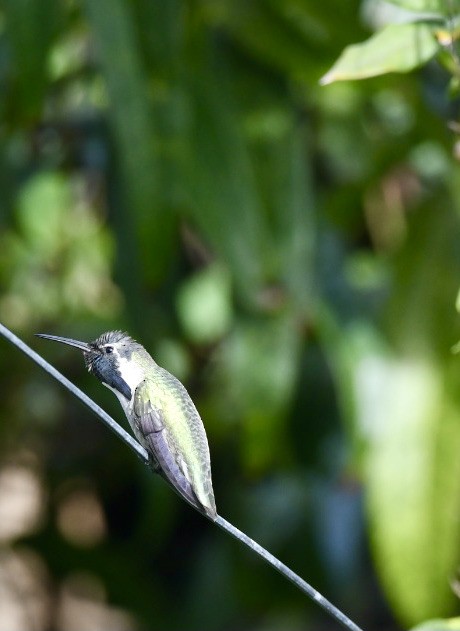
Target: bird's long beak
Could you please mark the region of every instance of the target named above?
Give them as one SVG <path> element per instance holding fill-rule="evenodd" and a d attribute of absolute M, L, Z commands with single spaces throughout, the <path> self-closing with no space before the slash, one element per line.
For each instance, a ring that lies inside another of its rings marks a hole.
<path fill-rule="evenodd" d="M 63 337 L 46 334 L 34 334 L 38 337 L 62 343 L 79 349 L 85 352 L 90 352 L 92 349 L 88 343 Z"/>

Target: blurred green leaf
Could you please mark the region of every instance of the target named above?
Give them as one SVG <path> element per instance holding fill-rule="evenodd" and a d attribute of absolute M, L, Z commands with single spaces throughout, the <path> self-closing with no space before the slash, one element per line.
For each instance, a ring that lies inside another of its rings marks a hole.
<path fill-rule="evenodd" d="M 24 326 L 33 320 L 38 312 L 51 318 L 62 312 L 105 314 L 116 311 L 120 305 L 120 295 L 110 279 L 110 270 L 113 253 L 113 244 L 110 236 L 93 213 L 93 209 L 74 197 L 68 178 L 57 172 L 41 172 L 30 178 L 21 190 L 16 214 L 18 231 L 5 233 L 0 241 L 0 267 L 3 271 L 3 294 L 0 300 L 0 317 L 5 321 Z"/>
<path fill-rule="evenodd" d="M 379 383 L 379 374 L 374 374 L 374 369 L 387 355 L 388 349 L 379 329 L 366 320 L 356 321 L 346 326 L 336 321 L 333 313 L 322 304 L 318 312 L 318 331 L 322 346 L 326 353 L 331 370 L 334 375 L 338 400 L 350 449 L 349 466 L 362 475 L 368 441 L 371 435 L 368 416 L 373 406 L 372 398 Z"/>
<path fill-rule="evenodd" d="M 447 14 L 455 10 L 455 4 L 450 0 L 387 0 L 387 1 L 411 11 L 428 12 L 438 12 L 441 14 Z"/>
<path fill-rule="evenodd" d="M 458 325 L 453 303 L 460 266 L 457 244 L 458 219 L 452 212 L 438 209 L 434 202 L 409 224 L 410 238 L 395 258 L 394 265 L 397 280 L 387 315 L 387 327 L 395 350 L 392 359 L 381 359 L 375 371 L 379 379 L 379 390 L 374 392 L 372 414 L 366 421 L 372 429 L 366 461 L 366 479 L 373 548 L 380 575 L 394 609 L 405 623 L 413 624 L 440 614 L 448 615 L 452 610 L 454 597 L 450 585 L 459 561 L 460 462 L 458 455 L 460 444 L 460 426 L 458 419 L 460 376 L 457 357 L 451 355 L 450 348 L 457 335 Z"/>
<path fill-rule="evenodd" d="M 305 61 L 312 54 L 321 54 L 322 45 L 326 37 L 323 25 L 311 19 L 311 13 L 297 6 L 298 18 L 294 19 L 295 11 L 288 11 L 292 19 L 287 19 L 283 12 L 283 8 L 278 7 L 278 3 L 269 3 L 258 0 L 249 2 L 242 0 L 234 2 L 220 2 L 221 10 L 219 17 L 225 21 L 236 40 L 240 43 L 255 56 L 269 63 L 279 69 L 290 74 L 297 79 L 309 77 L 311 70 Z M 310 29 L 311 36 L 307 38 L 303 36 L 302 30 L 299 25 Z"/>
<path fill-rule="evenodd" d="M 270 144 L 270 158 L 268 162 L 268 171 L 272 176 L 267 178 L 267 186 L 270 190 L 270 200 L 273 210 L 273 250 L 271 254 L 272 260 L 276 256 L 279 262 L 279 268 L 276 272 L 287 291 L 289 301 L 302 319 L 312 310 L 315 299 L 314 278 L 314 253 L 316 245 L 317 220 L 313 193 L 311 185 L 310 140 L 308 127 L 305 122 L 292 123 L 285 135 Z"/>
<path fill-rule="evenodd" d="M 230 70 L 224 57 L 206 46 L 199 48 L 200 67 L 195 69 L 192 86 L 194 100 L 189 152 L 184 162 L 185 176 L 189 191 L 191 217 L 218 254 L 222 256 L 232 272 L 237 290 L 241 291 L 246 299 L 253 301 L 264 282 L 264 262 L 266 252 L 269 246 L 268 233 L 251 163 L 249 151 L 244 138 L 235 103 L 229 76 Z"/>
<path fill-rule="evenodd" d="M 227 332 L 231 324 L 232 314 L 230 276 L 227 270 L 219 264 L 214 264 L 196 273 L 182 285 L 177 294 L 177 305 L 178 315 L 186 334 L 190 340 L 198 344 L 203 344 L 215 342 Z"/>
<path fill-rule="evenodd" d="M 439 45 L 435 38 L 431 27 L 421 23 L 407 23 L 405 24 L 392 24 L 387 26 L 362 43 L 350 45 L 346 48 L 330 70 L 321 78 L 320 82 L 323 86 L 337 81 L 361 79 L 392 72 L 408 72 L 416 68 L 435 56 L 439 49 Z"/>
<path fill-rule="evenodd" d="M 182 50 L 184 43 L 184 32 L 186 27 L 187 9 L 185 4 L 179 0 L 168 0 L 168 2 L 151 2 L 147 0 L 133 0 L 132 4 L 137 20 L 137 29 L 146 51 L 148 59 L 153 66 L 157 80 L 160 76 L 163 81 L 169 81 L 171 77 L 180 72 Z M 159 94 L 154 96 L 161 98 L 165 96 L 165 92 L 168 88 L 167 84 L 158 84 Z M 144 28 L 146 24 L 155 25 L 155 29 Z"/>
<path fill-rule="evenodd" d="M 378 567 L 386 590 L 395 610 L 403 620 L 412 623 L 429 618 L 439 612 L 447 613 L 452 610 L 454 598 L 448 582 L 454 575 L 458 559 L 458 541 L 460 527 L 455 516 L 460 508 L 460 466 L 458 455 L 460 432 L 455 403 L 450 396 L 437 367 L 416 358 L 409 360 L 382 362 L 380 368 L 381 390 L 374 402 L 373 434 L 368 453 L 366 474 L 368 493 L 368 505 L 372 528 L 372 541 Z"/>
<path fill-rule="evenodd" d="M 120 244 L 119 255 L 122 262 L 120 269 L 125 290 L 129 293 L 132 311 L 139 314 L 139 284 L 143 273 L 150 279 L 158 280 L 171 256 L 173 216 L 160 202 L 158 195 L 157 137 L 154 123 L 152 106 L 149 102 L 145 69 L 138 45 L 131 5 L 124 0 L 102 0 L 96 3 L 89 0 L 85 4 L 93 36 L 97 42 L 98 59 L 107 87 L 110 101 L 108 114 L 116 144 L 118 162 L 120 166 L 125 197 L 119 211 L 117 225 Z"/>
<path fill-rule="evenodd" d="M 53 39 L 56 35 L 62 16 L 62 3 L 58 0 L 5 0 L 3 6 L 5 13 L 7 33 L 13 52 L 15 90 L 14 107 L 12 98 L 10 103 L 11 114 L 19 119 L 21 113 L 28 122 L 37 120 L 43 110 L 43 100 L 48 80 L 48 56 Z"/>
<path fill-rule="evenodd" d="M 234 329 L 222 348 L 224 377 L 230 391 L 230 404 L 237 418 L 242 417 L 242 437 L 241 446 L 243 462 L 248 471 L 261 473 L 272 463 L 282 461 L 286 454 L 284 419 L 293 394 L 293 380 L 298 366 L 300 349 L 298 332 L 292 319 L 285 314 L 279 316 L 243 323 Z"/>
<path fill-rule="evenodd" d="M 411 631 L 458 631 L 460 628 L 460 618 L 456 618 L 444 619 L 435 619 L 423 622 L 415 627 L 413 627 Z"/>
<path fill-rule="evenodd" d="M 68 216 L 67 211 L 73 201 L 67 180 L 61 174 L 51 173 L 42 173 L 33 178 L 23 187 L 18 209 L 18 222 L 28 246 L 34 251 L 38 251 L 41 256 L 55 256 L 62 246 L 63 230 Z"/>

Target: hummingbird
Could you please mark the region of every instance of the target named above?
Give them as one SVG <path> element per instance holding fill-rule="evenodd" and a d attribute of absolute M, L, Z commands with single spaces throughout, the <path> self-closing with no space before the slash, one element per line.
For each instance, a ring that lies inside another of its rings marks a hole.
<path fill-rule="evenodd" d="M 135 436 L 148 453 L 153 469 L 165 478 L 182 497 L 213 521 L 217 518 L 212 482 L 209 449 L 203 422 L 193 402 L 183 384 L 166 370 L 158 365 L 142 345 L 122 331 L 108 331 L 90 343 L 43 333 L 36 336 L 79 348 L 82 352 L 87 369 L 117 396 Z"/>

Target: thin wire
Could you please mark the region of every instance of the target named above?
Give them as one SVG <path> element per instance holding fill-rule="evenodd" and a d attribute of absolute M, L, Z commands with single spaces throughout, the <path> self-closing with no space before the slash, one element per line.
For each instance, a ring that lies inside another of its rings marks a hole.
<path fill-rule="evenodd" d="M 266 562 L 273 567 L 305 594 L 314 601 L 328 614 L 350 631 L 362 631 L 362 629 L 351 620 L 320 593 L 283 563 L 259 544 L 219 515 L 216 519 L 211 521 L 257 554 Z M 0 334 L 14 345 L 58 381 L 83 403 L 97 416 L 101 419 L 106 426 L 118 435 L 146 465 L 149 465 L 149 457 L 147 451 L 111 417 L 91 399 L 2 324 L 0 322 Z"/>
<path fill-rule="evenodd" d="M 349 618 L 339 609 L 328 600 L 324 596 L 277 558 L 259 544 L 222 517 L 218 515 L 214 523 L 245 545 L 258 555 L 290 581 L 300 590 L 319 605 L 323 610 L 338 621 L 343 626 L 351 631 L 363 631 L 360 627 Z"/>

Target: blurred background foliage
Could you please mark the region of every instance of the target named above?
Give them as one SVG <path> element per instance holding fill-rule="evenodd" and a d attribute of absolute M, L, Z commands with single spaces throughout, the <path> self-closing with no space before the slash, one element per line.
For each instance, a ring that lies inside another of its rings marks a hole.
<path fill-rule="evenodd" d="M 452 583 L 460 561 L 460 361 L 450 351 L 460 332 L 455 303 L 460 275 L 460 149 L 455 133 L 459 102 L 448 93 L 453 73 L 436 58 L 411 75 L 389 75 L 364 81 L 318 85 L 346 45 L 369 38 L 390 5 L 374 0 L 275 0 L 4 0 L 0 9 L 0 318 L 121 421 L 122 417 L 116 398 L 85 372 L 81 357 L 72 350 L 33 339 L 33 332 L 48 332 L 88 340 L 112 328 L 126 329 L 185 383 L 202 414 L 210 442 L 218 510 L 323 591 L 365 629 L 396 629 L 459 613 Z M 290 585 L 189 508 L 65 392 L 7 343 L 0 340 L 0 631 L 46 630 L 281 629 L 331 629 L 337 626 Z M 406 0 L 416 9 L 447 7 L 455 29 L 456 2 Z"/>

